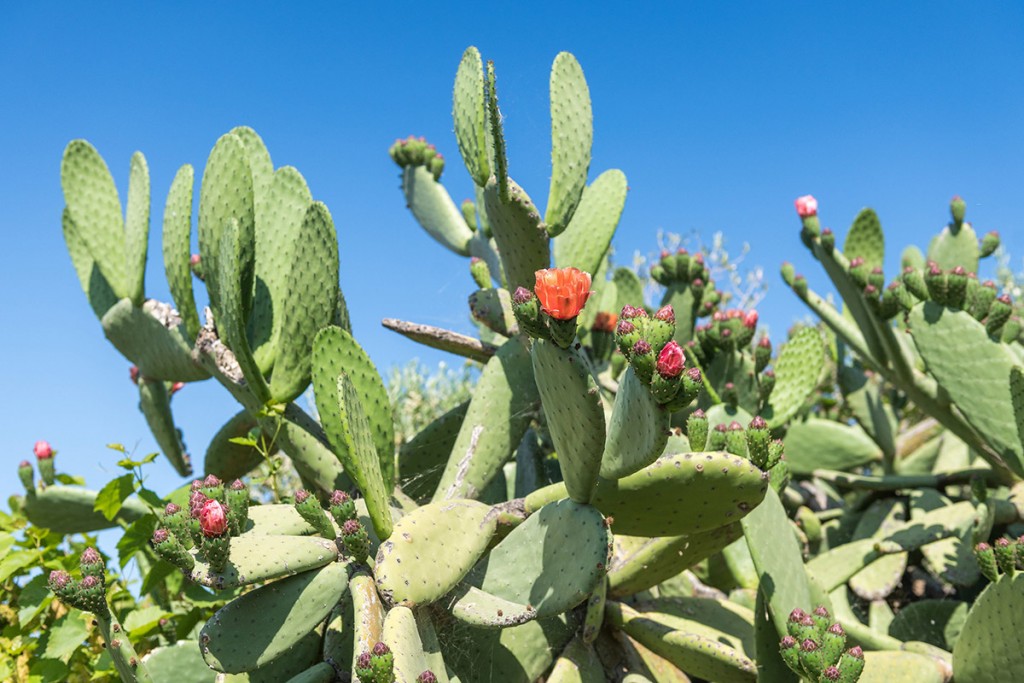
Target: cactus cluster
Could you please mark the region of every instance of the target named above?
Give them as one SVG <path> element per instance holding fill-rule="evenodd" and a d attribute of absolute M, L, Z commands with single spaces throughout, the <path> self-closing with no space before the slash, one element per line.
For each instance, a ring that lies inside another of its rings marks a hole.
<path fill-rule="evenodd" d="M 1024 667 L 1019 651 L 986 658 L 967 645 L 1019 621 L 1018 542 L 990 539 L 1022 535 L 1024 360 L 1015 305 L 972 276 L 998 239 L 978 239 L 955 201 L 952 220 L 924 256 L 908 250 L 903 275 L 884 286 L 884 235 L 873 211 L 859 215 L 842 250 L 819 224 L 813 197 L 797 200 L 803 242 L 824 266 L 846 306 L 837 310 L 786 265 L 783 277 L 825 324 L 797 327 L 777 349 L 758 329 L 758 312 L 731 307 L 700 253 L 663 253 L 649 276 L 666 290 L 657 306 L 646 303 L 641 276 L 613 264 L 608 250 L 626 200 L 626 175 L 611 169 L 590 180 L 592 117 L 587 83 L 574 56 L 561 52 L 551 68 L 552 179 L 543 212 L 510 176 L 493 64 L 469 47 L 456 73 L 453 112 L 458 150 L 473 183 L 473 198 L 457 206 L 441 181 L 445 158 L 423 138 L 399 139 L 390 149 L 409 211 L 432 238 L 470 262 L 469 312 L 479 337 L 394 319 L 384 324 L 412 339 L 483 365 L 471 398 L 396 446 L 394 417 L 382 377 L 352 333 L 338 279 L 338 249 L 333 219 L 293 167 L 275 169 L 262 142 L 252 130 L 238 127 L 218 140 L 203 171 L 198 202 L 198 259 L 189 254 L 194 173 L 185 165 L 171 186 L 164 218 L 164 261 L 174 305 L 144 298 L 149 182 L 142 154 L 133 157 L 126 216 L 104 162 L 87 142 L 69 144 L 63 164 L 65 238 L 84 290 L 110 341 L 135 367 L 141 407 L 163 452 L 185 476 L 191 471 L 169 402 L 179 383 L 215 378 L 241 406 L 207 448 L 203 477 L 170 493 L 111 496 L 55 479 L 52 448 L 37 448 L 41 487 L 28 462 L 19 467 L 27 519 L 62 533 L 90 532 L 121 523 L 147 540 L 132 551 L 164 584 L 152 593 L 168 613 L 197 589 L 214 609 L 139 658 L 109 605 L 101 556 L 83 552 L 80 581 L 57 569 L 48 584 L 63 602 L 95 614 L 123 681 L 152 680 L 173 647 L 189 646 L 222 681 L 474 682 L 479 681 L 780 681 L 959 680 L 986 681 Z M 267 455 L 281 452 L 293 462 L 302 487 L 260 502 L 246 480 Z M 921 627 L 928 608 L 949 622 L 955 612 L 920 599 L 903 608 L 912 579 L 927 593 L 966 604 L 980 588 L 982 571 L 992 582 L 970 610 L 960 634 Z M 200 319 L 192 278 L 204 284 L 211 301 Z M 317 419 L 295 401 L 312 385 Z M 175 680 L 211 680 L 208 670 Z"/>

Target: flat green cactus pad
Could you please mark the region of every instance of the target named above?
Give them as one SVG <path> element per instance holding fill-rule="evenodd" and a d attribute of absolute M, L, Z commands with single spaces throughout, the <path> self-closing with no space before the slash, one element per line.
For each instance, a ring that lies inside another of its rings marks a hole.
<path fill-rule="evenodd" d="M 147 259 L 150 221 L 150 183 L 148 167 L 142 152 L 135 152 L 131 158 L 126 213 L 124 242 L 126 255 L 126 282 L 128 295 L 136 305 L 141 305 L 144 299 L 145 268 Z"/>
<path fill-rule="evenodd" d="M 243 535 L 252 535 L 273 536 L 277 535 L 294 536 L 307 536 L 315 533 L 315 529 L 304 520 L 293 504 L 270 504 L 268 505 L 251 505 L 248 510 L 248 522 L 243 531 Z"/>
<path fill-rule="evenodd" d="M 885 244 L 883 231 L 878 217 L 873 209 L 865 208 L 859 212 L 845 239 L 843 251 L 847 259 L 862 258 L 866 267 L 870 269 L 884 267 Z"/>
<path fill-rule="evenodd" d="M 558 267 L 574 267 L 592 274 L 597 272 L 606 254 L 624 207 L 628 188 L 625 174 L 616 168 L 602 172 L 585 190 L 569 225 L 555 241 L 554 248 L 555 261 Z M 643 302 L 633 302 L 636 306 Z"/>
<path fill-rule="evenodd" d="M 81 229 L 77 227 L 70 213 L 69 209 L 65 208 L 62 214 L 62 230 L 66 246 L 79 279 L 82 288 L 96 316 L 101 319 L 104 315 L 119 299 L 89 251 L 88 246 L 81 235 Z"/>
<path fill-rule="evenodd" d="M 815 469 L 847 470 L 879 460 L 882 454 L 881 448 L 858 426 L 813 417 L 803 422 L 793 422 L 787 431 L 785 439 L 785 457 L 791 471 L 795 474 L 811 474 Z"/>
<path fill-rule="evenodd" d="M 956 600 L 932 599 L 909 603 L 900 609 L 888 629 L 889 634 L 903 641 L 918 641 L 925 642 L 948 651 L 953 650 L 966 622 L 969 607 L 968 603 Z"/>
<path fill-rule="evenodd" d="M 620 382 L 613 406 L 600 463 L 600 476 L 606 479 L 616 479 L 630 475 L 653 463 L 664 451 L 670 432 L 670 413 L 655 401 L 648 386 L 644 385 L 635 375 L 633 368 L 629 366 Z"/>
<path fill-rule="evenodd" d="M 880 557 L 870 563 L 851 577 L 849 583 L 851 589 L 861 598 L 870 601 L 882 600 L 890 594 L 901 581 L 907 566 L 908 557 L 907 553 L 895 553 Z M 901 500 L 894 498 L 878 499 L 868 507 L 861 517 L 853 533 L 853 541 L 869 538 L 881 538 L 890 533 L 906 520 L 906 511 Z"/>
<path fill-rule="evenodd" d="M 550 87 L 552 130 L 552 172 L 545 221 L 552 236 L 558 235 L 569 225 L 585 187 L 590 163 L 593 134 L 593 126 L 590 96 L 582 69 L 574 56 L 566 51 L 557 55 L 551 68 Z"/>
<path fill-rule="evenodd" d="M 353 632 L 353 649 L 351 655 L 353 667 L 360 653 L 370 651 L 376 643 L 382 640 L 385 615 L 384 610 L 374 584 L 373 578 L 367 572 L 359 571 L 352 576 L 349 582 L 349 591 L 351 595 L 354 619 Z"/>
<path fill-rule="evenodd" d="M 895 440 L 898 426 L 896 417 L 891 405 L 883 401 L 880 381 L 868 378 L 864 372 L 858 368 L 850 366 L 842 366 L 838 372 L 838 378 L 846 404 L 861 427 L 879 447 L 887 457 L 894 457 L 896 449 Z M 787 460 L 791 460 L 788 449 Z"/>
<path fill-rule="evenodd" d="M 436 489 L 459 432 L 469 406 L 469 400 L 451 409 L 433 421 L 400 447 L 398 459 L 399 481 L 402 491 L 417 501 L 429 500 Z"/>
<path fill-rule="evenodd" d="M 184 446 L 179 432 L 175 425 L 170 403 L 170 393 L 162 380 L 153 380 L 140 376 L 138 382 L 140 402 L 139 406 L 161 451 L 170 462 L 179 475 L 188 476 L 192 474 L 192 467 L 188 456 L 184 451 Z"/>
<path fill-rule="evenodd" d="M 824 368 L 824 348 L 819 331 L 812 327 L 806 327 L 799 330 L 782 348 L 774 364 L 777 381 L 769 401 L 768 409 L 764 416 L 772 429 L 781 426 L 796 414 L 816 386 Z"/>
<path fill-rule="evenodd" d="M 585 683 L 602 680 L 605 676 L 601 662 L 592 646 L 586 643 L 580 638 L 576 638 L 568 644 L 556 661 L 550 673 L 546 679 L 547 683 Z"/>
<path fill-rule="evenodd" d="M 405 605 L 411 607 L 436 601 L 455 587 L 484 554 L 496 529 L 496 515 L 490 515 L 490 506 L 471 500 L 453 500 L 429 504 L 411 511 L 396 524 L 391 538 L 382 543 L 377 553 L 374 574 L 379 592 L 389 603 Z"/>
<path fill-rule="evenodd" d="M 338 550 L 333 540 L 302 536 L 282 536 L 247 533 L 231 539 L 229 549 L 229 562 L 224 571 L 214 572 L 195 548 L 191 552 L 197 559 L 190 576 L 194 582 L 220 590 L 294 575 L 321 567 L 337 560 Z"/>
<path fill-rule="evenodd" d="M 435 240 L 450 250 L 462 256 L 469 256 L 469 245 L 474 233 L 469 227 L 445 188 L 424 165 L 409 165 L 402 170 L 402 189 L 409 207 L 417 221 Z"/>
<path fill-rule="evenodd" d="M 927 254 L 928 261 L 934 261 L 942 270 L 949 270 L 961 265 L 967 273 L 977 273 L 980 252 L 977 235 L 969 223 L 964 222 L 958 229 L 949 224 L 931 241 Z"/>
<path fill-rule="evenodd" d="M 37 527 L 50 529 L 54 533 L 65 535 L 79 533 L 88 533 L 117 526 L 119 522 L 131 524 L 150 512 L 149 508 L 139 499 L 132 497 L 126 500 L 114 520 L 109 520 L 101 513 L 94 510 L 98 492 L 78 487 L 54 485 L 27 495 L 24 500 L 24 512 L 29 521 Z"/>
<path fill-rule="evenodd" d="M 509 292 L 520 286 L 532 290 L 535 283 L 535 271 L 548 268 L 550 259 L 548 237 L 537 208 L 524 190 L 512 180 L 508 179 L 509 191 L 508 200 L 502 200 L 498 183 L 492 179 L 487 185 L 484 193 L 486 210 L 501 259 Z M 460 215 L 459 220 L 466 226 Z"/>
<path fill-rule="evenodd" d="M 422 611 L 419 616 L 407 607 L 399 605 L 389 610 L 384 621 L 382 641 L 390 648 L 394 658 L 394 672 L 396 681 L 415 681 L 422 672 L 429 670 L 433 672 L 438 681 L 444 683 L 448 681 L 447 673 L 442 658 L 438 667 L 440 654 L 429 615 Z"/>
<path fill-rule="evenodd" d="M 714 529 L 739 520 L 762 501 L 768 488 L 768 476 L 745 459 L 723 452 L 668 454 L 635 474 L 618 480 L 599 479 L 592 503 L 606 515 L 613 518 L 612 529 L 615 533 L 649 537 L 691 534 Z M 542 500 L 554 490 L 549 487 L 535 493 L 536 499 Z M 527 497 L 527 509 L 531 507 L 531 497 Z"/>
<path fill-rule="evenodd" d="M 449 664 L 461 683 L 528 683 L 534 681 L 545 672 L 574 635 L 579 625 L 579 616 L 573 612 L 504 629 L 485 629 L 469 626 L 452 619 L 437 622 L 438 636 L 445 661 Z"/>
<path fill-rule="evenodd" d="M 548 340 L 535 340 L 531 353 L 535 378 L 567 491 L 572 499 L 582 503 L 589 502 L 602 465 L 601 455 L 605 439 L 605 420 L 601 394 L 584 356 L 575 348 L 563 349 Z"/>
<path fill-rule="evenodd" d="M 955 680 L 982 683 L 1024 680 L 1024 653 L 1019 644 L 1020 633 L 1024 630 L 1022 602 L 1024 598 L 1024 574 L 1019 573 L 1012 577 L 1004 575 L 986 588 L 971 607 L 953 651 L 953 667 Z"/>
<path fill-rule="evenodd" d="M 261 427 L 267 432 L 276 434 L 275 442 L 291 459 L 301 477 L 307 481 L 314 483 L 320 490 L 329 493 L 335 489 L 346 490 L 353 486 L 353 482 L 343 470 L 341 462 L 327 444 L 328 440 L 321 425 L 294 404 L 290 404 L 285 411 L 284 418 L 278 421 L 271 419 L 261 421 Z"/>
<path fill-rule="evenodd" d="M 215 475 L 224 481 L 231 481 L 247 474 L 264 461 L 263 456 L 254 446 L 231 442 L 235 438 L 245 438 L 253 428 L 258 426 L 258 421 L 247 412 L 242 410 L 227 421 L 214 436 L 207 448 L 204 461 L 204 473 Z"/>
<path fill-rule="evenodd" d="M 534 379 L 531 357 L 522 340 L 515 338 L 505 343 L 494 357 L 488 361 L 479 379 L 464 420 L 433 498 L 435 502 L 446 499 L 465 498 L 476 498 L 512 455 L 527 429 L 540 400 Z"/>
<path fill-rule="evenodd" d="M 680 614 L 639 612 L 627 605 L 619 603 L 609 603 L 608 620 L 643 645 L 689 674 L 724 683 L 752 683 L 757 680 L 755 662 L 745 654 L 744 641 L 753 652 L 752 627 L 737 615 L 731 619 L 723 617 L 724 622 L 732 622 L 737 628 L 742 622 L 751 636 L 742 638 L 732 633 L 727 633 L 688 618 Z"/>
<path fill-rule="evenodd" d="M 873 651 L 865 653 L 865 667 L 858 683 L 944 683 L 947 679 L 944 666 L 932 657 L 911 652 Z M 963 681 L 977 681 L 983 683 L 983 679 L 965 678 L 956 678 Z M 991 680 L 1009 681 L 1015 679 L 1009 678 Z"/>
<path fill-rule="evenodd" d="M 456 75 L 453 93 L 453 116 L 455 132 L 459 150 L 469 175 L 478 187 L 484 187 L 491 173 L 487 148 L 486 113 L 484 93 L 483 63 L 479 52 L 476 47 L 470 46 L 463 54 Z"/>
<path fill-rule="evenodd" d="M 75 226 L 78 237 L 83 241 L 100 272 L 118 298 L 130 297 L 132 293 L 129 283 L 127 256 L 125 245 L 124 222 L 121 212 L 121 203 L 111 174 L 106 164 L 94 147 L 84 140 L 73 140 L 65 149 L 61 167 L 61 182 L 68 214 Z"/>
<path fill-rule="evenodd" d="M 1010 384 L 1011 371 L 1021 362 L 1008 346 L 991 339 L 982 324 L 965 312 L 948 309 L 930 301 L 914 306 L 907 318 L 912 336 L 928 370 L 936 379 L 968 421 L 999 454 L 1011 470 L 1019 476 L 1024 476 L 1024 451 L 1015 413 Z"/>
<path fill-rule="evenodd" d="M 218 683 L 279 683 L 300 675 L 310 667 L 316 665 L 321 658 L 320 653 L 322 637 L 321 627 L 309 632 L 288 651 L 274 659 L 248 672 L 231 674 L 225 673 L 218 674 Z"/>
<path fill-rule="evenodd" d="M 729 524 L 705 532 L 684 536 L 648 538 L 615 535 L 615 552 L 609 573 L 609 594 L 614 597 L 630 595 L 643 591 L 662 582 L 718 552 L 743 535 L 739 524 Z"/>
<path fill-rule="evenodd" d="M 187 335 L 189 340 L 194 340 L 199 331 L 200 324 L 194 296 L 190 261 L 191 255 L 192 214 L 194 179 L 194 172 L 191 165 L 185 164 L 178 171 L 173 179 L 164 210 L 162 239 L 164 267 L 170 291 L 176 307 L 183 320 Z"/>
<path fill-rule="evenodd" d="M 318 570 L 305 572 L 261 587 L 234 600 L 216 612 L 203 628 L 200 635 L 200 644 L 205 661 L 215 670 L 234 673 L 250 671 L 286 653 L 326 618 L 347 587 L 348 565 L 340 563 L 331 563 Z"/>
<path fill-rule="evenodd" d="M 178 319 L 171 312 L 155 302 L 148 302 L 141 308 L 134 306 L 130 299 L 122 299 L 106 312 L 101 320 L 106 338 L 129 360 L 139 367 L 141 374 L 149 378 L 170 381 L 195 381 L 208 378 L 209 374 L 192 360 L 190 343 Z M 156 316 L 163 315 L 163 321 Z"/>
<path fill-rule="evenodd" d="M 509 338 L 519 330 L 511 305 L 511 296 L 505 288 L 488 288 L 473 292 L 469 298 L 469 307 L 474 318 L 477 322 L 486 325 L 492 332 Z"/>
<path fill-rule="evenodd" d="M 451 611 L 457 616 L 468 612 L 473 623 L 487 623 L 496 627 L 560 614 L 585 601 L 607 570 L 610 546 L 610 539 L 603 515 L 593 507 L 563 500 L 543 507 L 510 533 L 466 576 L 465 584 L 518 608 L 515 613 L 507 616 L 496 611 L 486 622 L 479 610 L 469 610 L 470 604 L 482 602 L 485 597 L 470 591 L 456 601 Z"/>
<path fill-rule="evenodd" d="M 148 670 L 152 683 L 214 683 L 217 674 L 207 666 L 201 655 L 198 643 L 194 640 L 181 640 L 171 645 L 158 647 L 146 654 L 141 660 Z"/>
<path fill-rule="evenodd" d="M 973 552 L 978 513 L 972 510 L 972 514 L 964 514 L 959 520 L 955 520 L 957 527 L 956 532 L 950 537 L 922 546 L 921 551 L 928 569 L 938 578 L 959 586 L 970 586 L 976 583 L 980 576 L 980 571 Z M 951 505 L 951 501 L 933 489 L 920 489 L 911 493 L 910 504 L 911 520 L 919 519 L 932 510 Z"/>

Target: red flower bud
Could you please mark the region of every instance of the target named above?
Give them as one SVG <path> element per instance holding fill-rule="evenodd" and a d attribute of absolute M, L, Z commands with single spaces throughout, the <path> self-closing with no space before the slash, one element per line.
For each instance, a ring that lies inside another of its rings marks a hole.
<path fill-rule="evenodd" d="M 596 314 L 594 322 L 592 326 L 592 330 L 606 332 L 610 333 L 614 331 L 617 323 L 618 317 L 615 313 L 601 311 Z"/>
<path fill-rule="evenodd" d="M 578 315 L 591 295 L 591 278 L 590 274 L 575 268 L 538 269 L 535 274 L 536 281 L 534 289 L 543 310 L 551 317 L 560 320 L 570 320 Z"/>
<path fill-rule="evenodd" d="M 35 443 L 33 450 L 37 458 L 41 460 L 52 458 L 54 454 L 54 451 L 48 442 L 44 440 L 40 440 Z"/>
<path fill-rule="evenodd" d="M 168 503 L 165 507 L 164 513 L 166 517 L 167 516 L 174 515 L 180 511 L 180 507 L 176 504 L 172 503 Z"/>
<path fill-rule="evenodd" d="M 130 378 L 133 384 L 138 384 L 139 376 L 140 372 L 137 366 L 133 365 L 130 368 Z"/>
<path fill-rule="evenodd" d="M 185 386 L 184 382 L 175 382 L 172 386 L 170 390 L 171 395 L 179 391 Z"/>
<path fill-rule="evenodd" d="M 197 266 L 200 262 L 200 255 L 198 254 L 192 254 L 190 257 L 190 265 L 193 266 Z"/>
<path fill-rule="evenodd" d="M 676 341 L 668 341 L 659 354 L 656 366 L 657 371 L 664 379 L 672 379 L 680 376 L 684 367 L 684 354 L 682 349 Z"/>
<path fill-rule="evenodd" d="M 169 536 L 167 529 L 160 528 L 155 530 L 152 536 L 151 541 L 153 545 L 158 545 L 163 543 L 167 541 Z"/>
<path fill-rule="evenodd" d="M 654 314 L 654 318 L 673 324 L 675 323 L 674 308 L 669 304 L 662 307 Z"/>
<path fill-rule="evenodd" d="M 743 324 L 747 329 L 752 329 L 756 328 L 759 316 L 756 310 L 752 310 L 744 314 L 743 319 Z"/>
<path fill-rule="evenodd" d="M 223 535 L 227 531 L 228 521 L 225 507 L 219 502 L 211 499 L 204 503 L 199 516 L 201 529 L 205 537 L 218 537 Z"/>
<path fill-rule="evenodd" d="M 515 291 L 512 298 L 513 302 L 520 305 L 530 302 L 534 297 L 533 292 L 523 287 L 518 287 Z"/>
<path fill-rule="evenodd" d="M 646 312 L 641 308 L 626 304 L 621 310 L 620 317 L 627 320 L 633 318 L 642 317 L 646 317 Z"/>
<path fill-rule="evenodd" d="M 797 198 L 794 203 L 799 217 L 804 218 L 815 216 L 818 208 L 816 199 L 811 195 L 807 195 Z"/>

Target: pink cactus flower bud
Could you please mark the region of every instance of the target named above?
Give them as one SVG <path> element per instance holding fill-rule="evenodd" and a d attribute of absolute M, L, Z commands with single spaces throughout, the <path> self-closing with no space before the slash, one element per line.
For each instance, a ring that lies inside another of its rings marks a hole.
<path fill-rule="evenodd" d="M 190 486 L 191 491 L 195 492 L 202 488 L 203 484 L 203 479 L 195 479 Z"/>
<path fill-rule="evenodd" d="M 383 656 L 389 654 L 390 650 L 386 644 L 382 642 L 378 641 L 373 647 L 372 654 L 378 656 Z"/>
<path fill-rule="evenodd" d="M 100 583 L 99 579 L 93 575 L 87 575 L 81 580 L 80 586 L 84 589 L 91 589 L 97 587 Z"/>
<path fill-rule="evenodd" d="M 801 608 L 796 608 L 791 611 L 789 617 L 789 621 L 793 623 L 798 623 L 807 615 Z"/>
<path fill-rule="evenodd" d="M 982 542 L 975 545 L 975 551 L 980 552 L 990 551 L 991 547 L 988 543 Z"/>
<path fill-rule="evenodd" d="M 706 415 L 704 411 L 700 409 L 696 409 L 691 415 L 694 419 L 706 419 Z"/>
<path fill-rule="evenodd" d="M 780 649 L 789 649 L 797 646 L 797 642 L 795 638 L 789 635 L 784 636 L 780 642 Z"/>
<path fill-rule="evenodd" d="M 643 355 L 651 352 L 652 348 L 650 344 L 645 340 L 641 339 L 634 344 L 632 351 L 632 355 Z"/>
<path fill-rule="evenodd" d="M 178 513 L 181 508 L 176 504 L 172 503 L 168 503 L 165 507 L 164 512 L 165 516 L 170 516 Z"/>
<path fill-rule="evenodd" d="M 173 384 L 170 389 L 170 394 L 173 395 L 179 391 L 185 386 L 184 382 L 179 381 Z"/>
<path fill-rule="evenodd" d="M 864 263 L 864 259 L 861 257 L 853 257 L 849 262 L 849 268 L 856 268 L 862 266 Z"/>
<path fill-rule="evenodd" d="M 191 493 L 189 501 L 190 514 L 192 518 L 198 519 L 203 508 L 208 499 L 202 492 L 197 490 Z"/>
<path fill-rule="evenodd" d="M 130 379 L 134 384 L 138 384 L 140 374 L 138 366 L 132 365 L 130 368 Z"/>
<path fill-rule="evenodd" d="M 769 337 L 765 336 L 760 338 L 758 342 L 758 346 L 762 348 L 766 348 L 771 349 L 771 343 Z"/>
<path fill-rule="evenodd" d="M 221 481 L 215 474 L 209 474 L 203 481 L 203 487 L 211 488 L 219 486 L 223 483 Z"/>
<path fill-rule="evenodd" d="M 359 532 L 361 528 L 361 523 L 356 519 L 350 519 L 345 521 L 342 527 L 342 531 L 343 535 L 350 536 Z"/>
<path fill-rule="evenodd" d="M 844 636 L 846 635 L 844 630 L 840 623 L 836 622 L 829 626 L 827 630 L 830 633 L 840 636 Z"/>
<path fill-rule="evenodd" d="M 823 670 L 822 675 L 826 681 L 840 681 L 841 675 L 839 668 L 833 665 L 834 666 L 830 666 Z"/>
<path fill-rule="evenodd" d="M 310 494 L 307 490 L 303 489 L 299 489 L 295 494 L 294 498 L 296 503 L 301 504 L 305 502 L 309 498 Z"/>
<path fill-rule="evenodd" d="M 532 291 L 524 287 L 518 287 L 513 294 L 513 302 L 519 305 L 528 303 L 534 299 L 534 295 Z"/>
<path fill-rule="evenodd" d="M 335 490 L 332 494 L 330 500 L 330 505 L 334 506 L 341 505 L 348 502 L 350 499 L 349 495 L 345 492 L 340 490 Z"/>
<path fill-rule="evenodd" d="M 201 258 L 199 254 L 191 254 L 190 259 L 190 265 L 194 267 L 200 264 Z"/>
<path fill-rule="evenodd" d="M 805 218 L 817 215 L 818 206 L 817 201 L 812 195 L 805 195 L 796 199 L 794 203 L 799 217 Z"/>
<path fill-rule="evenodd" d="M 368 652 L 362 652 L 357 659 L 357 667 L 361 669 L 370 669 L 371 665 L 371 654 Z"/>
<path fill-rule="evenodd" d="M 425 670 L 416 678 L 416 683 L 437 683 L 437 679 L 435 674 L 429 670 Z"/>
<path fill-rule="evenodd" d="M 151 541 L 152 545 L 158 545 L 163 543 L 167 541 L 169 537 L 169 532 L 165 529 L 161 528 L 155 530 L 152 536 Z"/>
<path fill-rule="evenodd" d="M 752 329 L 756 328 L 757 323 L 759 318 L 758 314 L 756 310 L 752 310 L 743 315 L 743 324 L 745 328 Z"/>
<path fill-rule="evenodd" d="M 228 521 L 225 507 L 219 502 L 215 500 L 207 500 L 204 504 L 199 515 L 200 525 L 203 534 L 207 537 L 218 537 L 223 535 L 227 531 Z"/>
<path fill-rule="evenodd" d="M 43 460 L 53 458 L 54 452 L 50 444 L 44 440 L 39 440 L 34 445 L 33 451 L 38 460 Z"/>
<path fill-rule="evenodd" d="M 673 307 L 669 304 L 662 307 L 654 314 L 654 318 L 673 324 L 675 323 L 675 316 Z"/>
<path fill-rule="evenodd" d="M 241 491 L 246 489 L 245 485 L 240 479 L 236 479 L 231 483 L 229 488 L 234 491 Z"/>
<path fill-rule="evenodd" d="M 665 379 L 673 379 L 678 377 L 682 374 L 685 359 L 683 350 L 675 340 L 668 342 L 662 349 L 658 357 L 656 367 L 658 373 Z"/>
<path fill-rule="evenodd" d="M 635 331 L 635 326 L 627 320 L 621 320 L 618 324 L 616 330 L 619 335 L 629 334 Z"/>
<path fill-rule="evenodd" d="M 862 648 L 859 646 L 854 646 L 846 651 L 846 655 L 847 654 L 857 659 L 863 659 L 864 656 Z"/>
<path fill-rule="evenodd" d="M 102 563 L 103 561 L 101 556 L 96 549 L 92 547 L 87 547 L 82 553 L 80 557 L 80 564 L 85 565 L 90 565 Z"/>
<path fill-rule="evenodd" d="M 677 249 L 677 254 L 682 255 L 687 255 L 688 253 L 687 249 L 681 247 Z"/>
<path fill-rule="evenodd" d="M 749 424 L 749 429 L 760 430 L 767 429 L 767 423 L 762 416 L 755 416 Z"/>
<path fill-rule="evenodd" d="M 19 469 L 30 468 L 32 467 L 31 463 L 27 460 L 22 460 L 19 464 Z"/>
<path fill-rule="evenodd" d="M 801 646 L 801 650 L 804 652 L 815 652 L 820 646 L 812 639 L 809 638 L 802 641 Z"/>
<path fill-rule="evenodd" d="M 666 250 L 661 250 L 660 255 L 661 260 L 670 256 L 670 252 Z"/>
<path fill-rule="evenodd" d="M 475 265 L 483 260 L 479 257 L 473 256 L 475 257 L 471 257 L 470 262 L 471 265 Z M 463 203 L 465 204 L 466 202 L 470 202 L 472 201 L 467 199 Z"/>
<path fill-rule="evenodd" d="M 620 318 L 628 320 L 629 319 L 641 317 L 647 317 L 646 311 L 641 308 L 626 304 L 622 309 L 620 313 Z"/>
<path fill-rule="evenodd" d="M 49 585 L 54 592 L 58 592 L 66 588 L 71 583 L 71 578 L 67 571 L 59 570 L 53 570 L 49 576 Z"/>
<path fill-rule="evenodd" d="M 702 382 L 702 376 L 700 370 L 697 368 L 690 368 L 686 373 L 690 380 L 694 382 L 698 383 Z"/>
<path fill-rule="evenodd" d="M 743 427 L 739 422 L 734 420 L 728 426 L 728 431 L 743 431 Z"/>

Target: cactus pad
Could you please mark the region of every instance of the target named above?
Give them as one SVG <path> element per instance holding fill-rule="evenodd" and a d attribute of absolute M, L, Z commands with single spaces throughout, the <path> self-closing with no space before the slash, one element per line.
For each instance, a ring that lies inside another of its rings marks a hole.
<path fill-rule="evenodd" d="M 881 448 L 858 426 L 817 418 L 810 418 L 805 421 L 792 423 L 787 431 L 785 439 L 785 457 L 791 471 L 795 474 L 810 474 L 817 469 L 844 470 L 865 465 L 881 458 Z"/>
<path fill-rule="evenodd" d="M 453 116 L 455 132 L 459 150 L 469 175 L 478 187 L 484 187 L 491 173 L 487 146 L 486 113 L 484 93 L 483 65 L 479 51 L 471 45 L 463 54 L 456 75 L 453 94 Z"/>
<path fill-rule="evenodd" d="M 630 365 L 620 382 L 613 406 L 600 465 L 600 476 L 607 479 L 615 479 L 632 474 L 654 462 L 664 451 L 670 432 L 670 413 L 656 402 L 649 388 L 641 382 Z"/>
<path fill-rule="evenodd" d="M 628 188 L 625 174 L 615 168 L 604 172 L 586 187 L 569 225 L 554 243 L 554 258 L 558 268 L 575 267 L 586 272 L 595 273 L 600 268 L 624 208 Z M 641 301 L 632 301 L 632 305 L 638 305 Z"/>
<path fill-rule="evenodd" d="M 551 68 L 550 87 L 552 130 L 552 172 L 545 219 L 550 234 L 555 237 L 569 225 L 585 187 L 591 158 L 593 127 L 590 96 L 582 69 L 574 56 L 566 51 L 557 55 Z"/>
<path fill-rule="evenodd" d="M 784 344 L 774 365 L 777 378 L 776 385 L 771 395 L 767 413 L 765 417 L 770 427 L 774 428 L 780 426 L 794 416 L 817 385 L 819 379 L 824 369 L 824 349 L 819 331 L 815 328 L 805 327 L 800 330 Z"/>
<path fill-rule="evenodd" d="M 499 184 L 493 179 L 488 181 L 484 194 L 486 210 L 502 261 L 507 287 L 511 292 L 521 286 L 532 290 L 535 283 L 535 271 L 548 268 L 550 259 L 548 239 L 537 208 L 524 190 L 512 180 L 508 180 L 508 200 L 500 198 Z M 466 226 L 460 215 L 459 221 Z"/>
<path fill-rule="evenodd" d="M 215 572 L 195 549 L 191 551 L 197 558 L 190 577 L 194 582 L 220 590 L 290 576 L 321 567 L 336 560 L 338 556 L 338 550 L 333 540 L 301 536 L 277 536 L 249 533 L 230 539 L 228 566 L 222 572 Z"/>
<path fill-rule="evenodd" d="M 114 520 L 109 520 L 101 513 L 94 510 L 98 492 L 78 487 L 55 485 L 27 495 L 24 500 L 24 512 L 29 521 L 34 525 L 62 535 L 93 532 L 117 526 L 119 521 L 130 525 L 150 512 L 149 508 L 140 500 L 134 497 L 126 499 Z"/>
<path fill-rule="evenodd" d="M 189 340 L 194 340 L 199 331 L 200 324 L 194 296 L 190 262 L 191 254 L 192 213 L 194 178 L 193 168 L 188 163 L 179 169 L 174 178 L 167 198 L 164 212 L 162 237 L 164 268 L 172 298 L 181 317 Z"/>
<path fill-rule="evenodd" d="M 106 337 L 125 357 L 139 367 L 141 374 L 149 378 L 170 381 L 193 381 L 205 379 L 210 375 L 192 361 L 190 341 L 187 339 L 178 319 L 166 308 L 156 302 L 148 302 L 141 308 L 134 306 L 129 299 L 122 299 L 108 310 L 101 320 Z"/>

